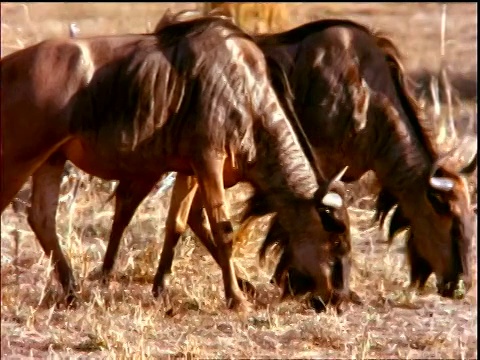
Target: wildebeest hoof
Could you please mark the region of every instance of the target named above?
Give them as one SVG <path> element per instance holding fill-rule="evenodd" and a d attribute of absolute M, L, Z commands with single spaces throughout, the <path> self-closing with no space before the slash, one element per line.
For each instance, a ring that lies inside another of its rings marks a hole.
<path fill-rule="evenodd" d="M 93 281 L 99 281 L 104 285 L 108 285 L 110 281 L 110 274 L 105 272 L 102 267 L 103 266 L 100 266 L 91 271 L 87 277 L 88 280 Z"/>
<path fill-rule="evenodd" d="M 152 290 L 152 294 L 154 298 L 158 298 L 164 291 L 164 288 L 161 286 L 157 285 L 153 285 Z"/>
<path fill-rule="evenodd" d="M 320 297 L 316 296 L 312 296 L 309 300 L 309 305 L 318 313 L 320 313 L 326 311 L 326 306 L 322 299 Z"/>
<path fill-rule="evenodd" d="M 164 310 L 166 315 L 169 316 L 173 315 L 173 308 L 171 304 L 170 297 L 170 295 L 167 289 L 163 286 L 158 285 L 154 285 L 152 288 L 152 294 L 154 298 L 158 300 L 163 302 L 163 304 Z"/>
<path fill-rule="evenodd" d="M 77 295 L 75 291 L 69 291 L 65 296 L 64 302 L 58 302 L 57 304 L 57 308 L 62 307 L 60 306 L 64 305 L 68 308 L 74 309 L 78 308 L 79 304 L 80 304 L 80 300 Z"/>
<path fill-rule="evenodd" d="M 228 299 L 227 303 L 227 307 L 230 309 L 242 314 L 248 314 L 252 312 L 253 310 L 253 306 L 249 301 L 242 297 L 238 297 L 240 298 L 232 298 Z"/>
<path fill-rule="evenodd" d="M 437 291 L 440 296 L 453 299 L 458 299 L 456 300 L 463 299 L 465 296 L 466 290 L 462 280 L 460 280 L 457 285 L 456 283 L 452 281 L 446 282 L 441 282 L 437 284 Z"/>
<path fill-rule="evenodd" d="M 242 292 L 252 297 L 255 297 L 256 295 L 256 289 L 254 285 L 248 281 L 244 279 L 240 278 L 237 278 L 238 285 Z"/>
<path fill-rule="evenodd" d="M 355 292 L 351 290 L 350 289 L 349 295 L 349 299 L 353 304 L 358 305 L 363 305 L 363 301 L 359 295 Z"/>
<path fill-rule="evenodd" d="M 337 315 L 341 315 L 345 312 L 345 308 L 343 307 L 347 304 L 344 302 L 343 302 L 339 304 L 335 307 L 335 309 L 337 313 Z"/>

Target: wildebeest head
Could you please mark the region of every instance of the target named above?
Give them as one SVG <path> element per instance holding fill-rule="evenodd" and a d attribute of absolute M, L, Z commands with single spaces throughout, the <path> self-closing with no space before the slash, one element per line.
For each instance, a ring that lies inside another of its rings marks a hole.
<path fill-rule="evenodd" d="M 464 290 L 471 288 L 471 272 L 470 255 L 471 243 L 474 233 L 473 214 L 470 203 L 470 198 L 466 181 L 460 176 L 475 171 L 476 165 L 476 154 L 473 161 L 458 173 L 441 166 L 436 168 L 422 189 L 416 194 L 409 194 L 417 198 L 415 207 L 402 204 L 402 200 L 392 216 L 389 232 L 390 240 L 401 230 L 410 227 L 410 231 L 407 248 L 409 261 L 411 265 L 411 283 L 423 287 L 431 272 L 436 274 L 438 291 L 440 295 L 448 297 L 462 297 Z M 463 289 L 460 280 L 463 281 L 465 289 Z"/>
<path fill-rule="evenodd" d="M 349 217 L 347 209 L 344 203 L 345 195 L 343 183 L 336 182 L 331 185 L 330 191 L 338 195 L 343 201 L 336 206 L 324 205 L 318 208 L 324 227 L 328 232 L 326 242 L 329 246 L 330 254 L 329 263 L 330 267 L 332 291 L 330 299 L 323 299 L 316 295 L 316 283 L 314 277 L 304 272 L 298 264 L 292 259 L 293 244 L 284 236 L 278 223 L 273 225 L 260 250 L 260 257 L 264 256 L 266 248 L 276 243 L 282 252 L 272 280 L 282 288 L 282 299 L 291 296 L 300 296 L 308 294 L 307 298 L 311 306 L 317 311 L 323 311 L 329 302 L 340 311 L 340 306 L 350 297 L 349 281 L 351 262 L 351 239 Z"/>
<path fill-rule="evenodd" d="M 463 293 L 471 287 L 471 268 L 470 263 L 471 243 L 474 230 L 473 213 L 470 203 L 470 197 L 466 180 L 464 176 L 473 172 L 476 168 L 477 159 L 476 155 L 466 167 L 459 171 L 453 170 L 451 165 L 443 163 L 450 158 L 450 152 L 442 156 L 437 155 L 419 122 L 417 132 L 423 137 L 422 141 L 430 148 L 429 152 L 434 159 L 429 167 L 420 174 L 411 173 L 413 179 L 411 185 L 404 190 L 398 190 L 395 195 L 384 188 L 380 193 L 377 202 L 377 217 L 382 225 L 388 212 L 396 203 L 398 205 L 392 217 L 389 229 L 390 242 L 398 232 L 405 229 L 409 229 L 407 249 L 409 261 L 411 266 L 411 284 L 423 288 L 430 274 L 435 273 L 437 280 L 437 286 L 439 294 L 446 297 L 461 297 Z M 461 289 L 461 281 L 463 281 L 465 289 Z"/>
<path fill-rule="evenodd" d="M 456 171 L 444 161 L 450 159 L 450 153 L 439 156 L 430 132 L 426 127 L 427 123 L 421 114 L 423 113 L 413 95 L 400 61 L 398 51 L 391 41 L 380 36 L 376 42 L 381 47 L 389 66 L 404 117 L 402 120 L 398 112 L 387 110 L 392 108 L 391 103 L 381 107 L 385 111 L 382 122 L 391 126 L 384 133 L 385 140 L 390 139 L 390 145 L 385 145 L 382 149 L 383 154 L 391 150 L 386 160 L 383 176 L 385 183 L 389 182 L 389 190 L 383 189 L 379 195 L 377 202 L 377 217 L 382 225 L 387 213 L 396 203 L 398 205 L 392 217 L 389 232 L 390 242 L 400 230 L 409 228 L 407 247 L 411 270 L 411 285 L 422 288 L 432 272 L 436 275 L 439 295 L 453 297 L 462 293 L 455 291 L 462 279 L 467 290 L 471 285 L 471 268 L 470 263 L 471 243 L 474 229 L 473 216 L 467 184 L 463 176 L 472 173 L 476 168 L 476 154 L 470 164 L 460 171 Z M 372 96 L 371 104 L 379 100 L 378 94 Z M 378 106 L 371 106 L 369 111 L 378 111 Z"/>
<path fill-rule="evenodd" d="M 267 234 L 259 251 L 260 260 L 264 259 L 267 249 L 276 245 L 277 252 L 281 254 L 272 279 L 282 290 L 282 299 L 292 296 L 294 297 L 308 294 L 308 302 L 318 311 L 323 311 L 329 303 L 340 309 L 340 305 L 350 296 L 349 284 L 351 244 L 349 216 L 344 202 L 345 192 L 343 183 L 337 181 L 344 173 L 345 169 L 328 185 L 327 194 L 317 206 L 317 210 L 325 230 L 325 238 L 318 238 L 310 240 L 321 243 L 325 250 L 320 256 L 315 252 L 299 252 L 298 245 L 289 238 L 289 234 L 282 226 L 277 216 L 273 217 Z M 257 217 L 267 214 L 271 211 L 264 197 L 257 193 L 251 198 L 243 215 L 243 222 L 248 217 Z M 318 273 L 312 274 L 310 269 L 321 268 Z M 323 298 L 319 294 L 329 293 L 328 298 Z M 328 286 L 328 292 L 323 288 Z"/>

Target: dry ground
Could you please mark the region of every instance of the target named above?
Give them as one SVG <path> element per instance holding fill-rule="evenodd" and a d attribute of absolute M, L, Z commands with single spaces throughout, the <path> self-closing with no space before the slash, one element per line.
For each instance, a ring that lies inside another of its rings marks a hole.
<path fill-rule="evenodd" d="M 83 190 L 70 210 L 62 205 L 57 218 L 59 236 L 81 285 L 83 304 L 74 311 L 53 306 L 61 293 L 50 266 L 27 223 L 24 214 L 16 215 L 8 208 L 1 217 L 1 273 L 2 283 L 1 306 L 1 353 L 4 358 L 35 357 L 141 358 L 145 357 L 192 356 L 203 358 L 249 357 L 344 358 L 477 358 L 477 281 L 464 300 L 453 301 L 435 296 L 433 276 L 423 294 L 407 291 L 408 277 L 401 237 L 388 250 L 383 234 L 371 225 L 371 197 L 361 185 L 352 186 L 352 204 L 349 210 L 352 221 L 354 265 L 352 272 L 352 287 L 364 298 L 365 306 L 352 306 L 341 316 L 332 313 L 316 314 L 301 303 L 292 301 L 279 303 L 277 290 L 268 283 L 273 267 L 274 258 L 263 268 L 258 267 L 255 255 L 262 231 L 260 226 L 249 242 L 237 247 L 236 258 L 246 275 L 258 288 L 257 309 L 249 319 L 241 319 L 225 309 L 220 271 L 206 252 L 187 231 L 178 247 L 171 284 L 173 313 L 166 315 L 161 304 L 151 299 L 150 286 L 163 240 L 164 220 L 170 194 L 150 196 L 140 207 L 126 232 L 116 266 L 117 279 L 107 289 L 86 279 L 88 273 L 101 264 L 111 223 L 113 205 L 104 203 L 108 193 L 100 180 L 95 180 L 90 191 Z M 149 22 L 153 25 L 166 8 L 180 9 L 195 6 L 189 3 L 100 4 L 34 3 L 27 6 L 2 3 L 2 55 L 51 36 L 66 36 L 69 22 L 76 21 L 83 35 L 146 31 Z M 348 17 L 371 25 L 392 35 L 406 57 L 408 71 L 439 70 L 440 4 L 290 4 L 292 25 L 323 17 Z M 448 4 L 446 59 L 454 72 L 476 82 L 476 18 L 476 4 Z M 240 203 L 248 191 L 247 186 L 240 186 L 228 192 L 232 203 Z M 468 110 L 476 114 L 476 105 L 464 102 L 457 110 Z M 19 239 L 18 257 L 15 256 L 15 236 Z M 476 178 L 471 178 L 472 193 L 476 192 Z"/>

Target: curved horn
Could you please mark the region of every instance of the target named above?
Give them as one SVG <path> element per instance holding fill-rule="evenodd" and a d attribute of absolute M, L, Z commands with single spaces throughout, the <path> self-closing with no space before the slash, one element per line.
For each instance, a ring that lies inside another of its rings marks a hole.
<path fill-rule="evenodd" d="M 467 137 L 463 138 L 459 144 L 448 151 L 438 156 L 437 160 L 432 164 L 430 177 L 434 176 L 435 173 L 444 161 L 452 155 L 456 150 L 461 149 L 467 144 Z"/>
<path fill-rule="evenodd" d="M 452 155 L 457 149 L 456 146 L 448 151 L 438 156 L 438 157 L 434 162 L 432 165 L 430 174 L 430 178 L 432 178 L 433 177 L 435 173 L 444 161 Z"/>
<path fill-rule="evenodd" d="M 331 191 L 327 191 L 326 195 L 322 198 L 322 204 L 326 206 L 335 208 L 336 209 L 340 209 L 343 205 L 343 199 L 338 193 Z M 328 190 L 331 186 L 333 184 L 341 179 L 347 170 L 349 166 L 345 166 L 329 183 L 329 184 L 327 188 Z"/>
<path fill-rule="evenodd" d="M 179 12 L 175 15 L 175 19 L 178 19 L 185 16 L 202 16 L 202 14 L 200 10 L 196 9 L 187 9 Z"/>
<path fill-rule="evenodd" d="M 340 181 L 341 179 L 348 169 L 348 166 L 346 166 L 330 181 L 329 185 L 330 185 L 336 182 L 336 181 Z"/>
<path fill-rule="evenodd" d="M 477 166 L 477 153 L 476 151 L 474 156 L 468 165 L 467 165 L 462 169 L 460 170 L 460 174 L 465 175 L 469 175 L 473 173 L 476 170 Z"/>
<path fill-rule="evenodd" d="M 163 15 L 155 26 L 153 33 L 157 33 L 164 27 L 171 23 L 173 19 L 173 14 L 169 7 L 167 8 Z"/>
<path fill-rule="evenodd" d="M 430 184 L 434 189 L 446 192 L 448 192 L 452 190 L 454 186 L 454 182 L 452 179 L 444 177 L 431 177 L 429 181 Z"/>
<path fill-rule="evenodd" d="M 342 197 L 338 194 L 334 192 L 328 192 L 322 199 L 322 203 L 323 205 L 337 209 L 340 209 L 343 205 L 343 201 Z"/>

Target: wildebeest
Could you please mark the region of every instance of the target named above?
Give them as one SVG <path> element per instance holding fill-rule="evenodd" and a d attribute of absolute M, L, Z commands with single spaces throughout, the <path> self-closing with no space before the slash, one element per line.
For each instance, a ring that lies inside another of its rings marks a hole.
<path fill-rule="evenodd" d="M 343 226 L 349 223 L 347 210 L 342 202 L 344 198 L 338 198 L 338 194 L 343 192 L 341 185 L 335 182 L 346 170 L 342 170 L 330 183 L 333 188 L 337 198 L 328 196 L 325 203 L 331 205 L 318 208 L 324 228 L 328 231 L 322 239 L 330 244 L 334 244 L 332 248 L 331 264 L 335 270 L 332 274 L 331 282 L 335 285 L 332 295 L 332 303 L 336 305 L 338 310 L 343 301 L 350 299 L 356 303 L 360 303 L 359 297 L 349 289 L 348 280 L 350 265 L 350 235 L 349 226 Z M 170 271 L 173 258 L 173 252 L 181 233 L 185 230 L 188 213 L 183 213 L 179 210 L 180 202 L 184 202 L 181 206 L 188 211 L 198 186 L 196 182 L 185 175 L 186 182 L 177 181 L 175 193 L 179 194 L 183 197 L 172 201 L 168 217 L 171 222 L 167 225 L 168 233 L 166 234 L 160 262 L 154 279 L 153 292 L 156 297 L 165 289 L 164 280 L 165 273 Z M 134 212 L 144 197 L 137 196 L 137 192 L 147 194 L 152 184 L 147 185 L 144 189 L 128 187 L 128 191 L 124 191 L 119 187 L 114 194 L 117 203 L 123 203 L 126 196 L 134 198 L 131 202 L 128 210 L 123 210 L 126 215 L 122 218 L 118 218 L 117 205 L 114 218 L 114 222 L 102 269 L 91 274 L 90 279 L 101 277 L 106 281 L 112 269 L 121 237 Z M 285 265 L 281 272 L 285 275 L 297 273 L 301 283 L 305 277 L 311 286 L 304 290 L 297 291 L 289 285 L 293 295 L 310 292 L 312 296 L 312 302 L 320 303 L 315 308 L 322 309 L 328 298 L 315 296 L 315 277 L 310 277 L 303 271 L 298 271 L 291 259 L 292 250 L 287 249 L 295 244 L 294 242 L 290 244 L 281 237 L 277 243 L 285 250 L 281 263 Z M 216 261 L 219 262 L 219 251 L 208 229 L 203 227 L 201 201 L 198 197 L 200 211 L 197 217 L 190 216 L 192 220 L 189 224 Z M 253 212 L 246 212 L 243 221 L 245 225 L 255 218 L 273 211 L 263 197 L 258 194 L 250 200 L 262 203 L 262 209 L 260 213 L 258 207 L 246 207 Z M 155 32 L 161 31 L 163 27 L 174 21 L 174 15 L 167 11 L 155 28 Z M 238 284 L 249 292 L 255 291 L 253 285 L 238 277 Z M 224 187 L 231 187 L 237 183 L 237 178 L 232 181 L 225 178 Z M 175 17 L 197 13 L 188 9 L 179 13 Z M 278 282 L 282 286 L 286 297 L 287 281 Z M 272 234 L 276 234 L 275 229 L 279 227 L 279 221 L 275 220 Z M 287 109 L 291 109 L 291 104 L 283 104 Z M 289 275 L 290 283 L 295 282 L 293 277 Z M 309 146 L 306 142 L 303 146 L 309 151 Z M 192 190 L 191 195 L 185 195 L 188 190 Z M 285 80 L 278 80 L 288 87 Z M 190 180 L 195 189 L 190 189 Z M 303 132 L 299 138 L 305 139 Z M 283 231 L 283 236 L 289 233 Z M 126 180 L 123 185 L 127 188 Z M 293 111 L 290 116 L 295 116 Z"/>
<path fill-rule="evenodd" d="M 329 19 L 309 23 L 283 33 L 258 35 L 253 38 L 268 58 L 274 59 L 274 64 L 280 64 L 293 90 L 295 111 L 319 162 L 328 176 L 332 176 L 345 166 L 350 167 L 342 180 L 349 182 L 357 180 L 368 170 L 374 170 L 382 188 L 377 199 L 376 219 L 382 226 L 388 212 L 397 205 L 389 227 L 390 242 L 398 231 L 409 228 L 407 244 L 411 285 L 423 288 L 431 272 L 436 274 L 438 291 L 442 296 L 453 297 L 462 279 L 467 289 L 471 286 L 470 250 L 473 232 L 473 218 L 466 181 L 462 176 L 472 173 L 476 168 L 476 156 L 464 169 L 457 171 L 447 162 L 448 158 L 439 154 L 420 108 L 414 98 L 402 65 L 399 50 L 387 37 L 355 22 L 339 19 Z M 191 205 L 188 223 L 191 227 L 199 221 L 201 202 L 192 200 L 193 194 L 179 194 L 175 186 L 171 206 L 178 210 L 169 212 L 166 234 L 174 234 L 179 224 L 184 224 Z M 280 99 L 286 95 L 281 81 L 273 82 Z M 170 271 L 165 266 L 158 269 L 165 273 Z M 187 182 L 181 174 L 176 181 Z M 174 204 L 182 198 L 187 199 L 181 204 Z M 357 131 L 352 137 L 352 127 Z"/>
<path fill-rule="evenodd" d="M 119 180 L 111 238 L 119 237 L 140 202 L 166 171 L 196 176 L 209 219 L 223 277 L 227 304 L 231 308 L 248 308 L 249 304 L 239 289 L 231 259 L 232 227 L 224 192 L 224 184 L 247 181 L 253 185 L 255 192 L 277 215 L 279 223 L 289 235 L 292 252 L 291 267 L 315 279 L 315 295 L 327 300 L 332 296 L 331 271 L 333 254 L 323 223 L 335 226 L 334 231 L 344 232 L 347 224 L 330 214 L 329 208 L 341 205 L 341 198 L 329 191 L 329 183 L 309 161 L 313 155 L 303 151 L 299 143 L 307 140 L 296 136 L 268 79 L 266 59 L 250 37 L 231 22 L 219 17 L 206 17 L 167 26 L 154 34 L 130 35 L 48 40 L 6 56 L 1 61 L 1 99 L 2 151 L 1 206 L 2 212 L 28 177 L 32 175 L 32 204 L 28 214 L 28 221 L 47 255 L 51 256 L 60 280 L 69 301 L 73 298 L 76 285 L 72 271 L 60 247 L 55 229 L 55 219 L 60 177 L 67 159 L 85 172 L 101 178 Z"/>

